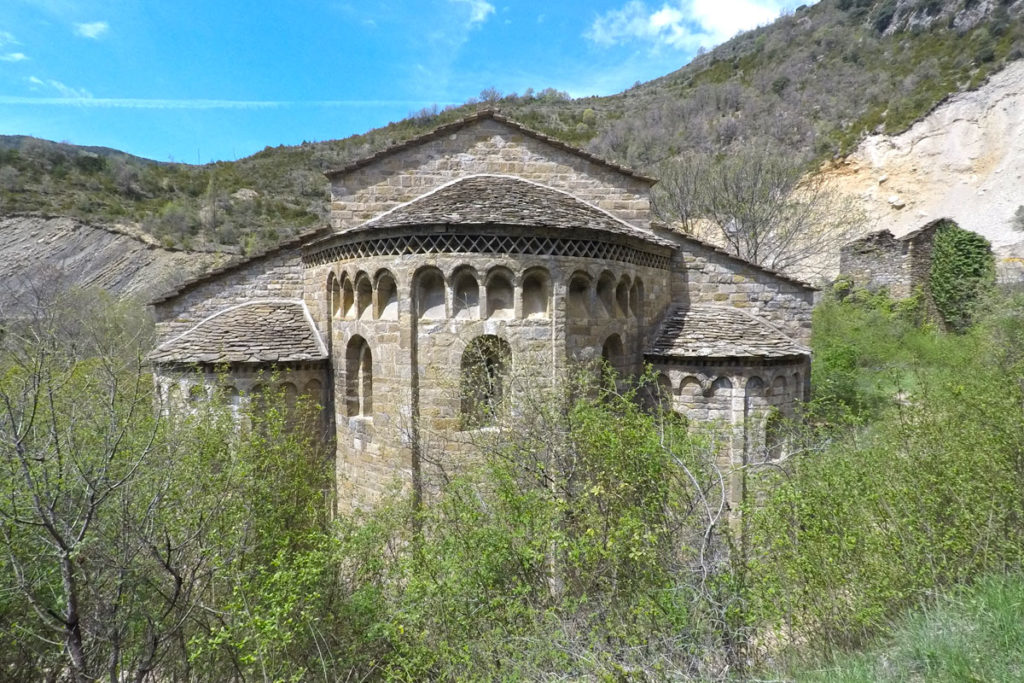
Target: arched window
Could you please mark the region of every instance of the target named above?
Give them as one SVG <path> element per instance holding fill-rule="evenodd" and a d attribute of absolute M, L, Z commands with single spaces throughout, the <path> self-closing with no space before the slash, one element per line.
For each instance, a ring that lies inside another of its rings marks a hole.
<path fill-rule="evenodd" d="M 629 301 L 630 299 L 630 309 L 633 315 L 638 318 L 642 318 L 643 307 L 644 291 L 643 282 L 638 278 L 634 280 L 630 290 Z"/>
<path fill-rule="evenodd" d="M 341 286 L 335 274 L 332 271 L 328 279 L 328 286 L 327 291 L 330 314 L 331 318 L 340 318 L 342 315 L 342 303 Z"/>
<path fill-rule="evenodd" d="M 601 356 L 608 368 L 613 371 L 618 378 L 622 378 L 626 374 L 624 347 L 621 338 L 618 334 L 611 334 L 605 341 L 602 347 Z"/>
<path fill-rule="evenodd" d="M 522 292 L 523 318 L 549 318 L 550 284 L 550 278 L 545 270 L 538 268 L 527 272 L 523 280 Z"/>
<path fill-rule="evenodd" d="M 377 275 L 376 298 L 376 304 L 375 315 L 377 319 L 386 320 L 398 320 L 398 298 L 397 287 L 393 276 L 387 271 L 383 271 Z"/>
<path fill-rule="evenodd" d="M 463 427 L 469 429 L 487 425 L 493 423 L 505 395 L 508 371 L 511 359 L 511 349 L 506 341 L 494 335 L 483 335 L 472 340 L 464 350 L 461 361 L 461 408 Z"/>
<path fill-rule="evenodd" d="M 567 297 L 567 317 L 571 319 L 586 319 L 590 318 L 590 277 L 584 273 L 574 273 L 569 282 Z"/>
<path fill-rule="evenodd" d="M 464 319 L 475 319 L 479 317 L 479 301 L 480 289 L 476 278 L 470 270 L 464 269 L 457 272 L 453 277 L 453 312 L 455 318 Z"/>
<path fill-rule="evenodd" d="M 608 317 L 615 317 L 615 303 L 614 298 L 615 282 L 614 277 L 611 273 L 606 271 L 600 276 L 597 286 L 597 297 L 601 315 Z"/>
<path fill-rule="evenodd" d="M 355 316 L 355 296 L 353 284 L 347 275 L 344 275 L 341 287 L 342 291 L 341 302 L 341 317 L 352 320 Z"/>
<path fill-rule="evenodd" d="M 503 271 L 491 273 L 487 281 L 486 294 L 487 318 L 509 319 L 514 317 L 514 292 L 510 277 Z"/>
<path fill-rule="evenodd" d="M 709 412 L 709 417 L 713 419 L 720 419 L 730 423 L 732 416 L 732 403 L 733 385 L 731 381 L 728 377 L 718 377 L 712 383 L 708 391 L 708 397 L 707 404 Z"/>
<path fill-rule="evenodd" d="M 367 320 L 371 319 L 372 313 L 372 298 L 373 292 L 371 283 L 369 278 L 364 272 L 357 275 L 355 287 L 356 297 L 356 309 L 355 318 L 361 320 Z"/>
<path fill-rule="evenodd" d="M 323 383 L 316 379 L 310 379 L 305 385 L 303 389 L 303 395 L 316 406 L 320 406 L 323 402 Z"/>
<path fill-rule="evenodd" d="M 621 317 L 625 317 L 629 311 L 629 298 L 630 282 L 628 276 L 623 275 L 616 288 L 615 298 L 616 308 L 615 315 Z"/>
<path fill-rule="evenodd" d="M 786 456 L 785 449 L 786 444 L 784 426 L 785 428 L 785 422 L 783 414 L 777 408 L 773 407 L 770 411 L 765 423 L 764 432 L 764 458 L 766 462 L 771 462 L 780 460 Z"/>
<path fill-rule="evenodd" d="M 420 273 L 417 279 L 417 284 L 415 289 L 417 298 L 417 316 L 422 319 L 444 319 L 447 315 L 445 297 L 445 284 L 443 276 L 440 271 L 435 268 L 431 268 Z"/>
<path fill-rule="evenodd" d="M 346 398 L 346 413 L 348 417 L 355 417 L 359 416 L 368 417 L 372 415 L 372 355 L 368 344 L 361 336 L 355 336 L 349 341 L 346 352 L 346 372 L 345 376 Z"/>

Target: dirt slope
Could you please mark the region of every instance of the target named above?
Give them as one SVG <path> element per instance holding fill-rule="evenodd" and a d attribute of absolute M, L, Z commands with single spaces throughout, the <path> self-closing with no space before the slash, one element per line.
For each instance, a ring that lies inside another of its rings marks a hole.
<path fill-rule="evenodd" d="M 823 171 L 839 188 L 861 200 L 876 230 L 886 228 L 900 236 L 938 217 L 952 217 L 959 225 L 988 237 L 1005 266 L 1015 270 L 1024 254 L 1024 233 L 1013 228 L 1014 213 L 1024 202 L 1024 61 L 1017 61 L 993 76 L 980 89 L 955 95 L 899 136 L 874 135 L 866 139 L 851 156 Z"/>

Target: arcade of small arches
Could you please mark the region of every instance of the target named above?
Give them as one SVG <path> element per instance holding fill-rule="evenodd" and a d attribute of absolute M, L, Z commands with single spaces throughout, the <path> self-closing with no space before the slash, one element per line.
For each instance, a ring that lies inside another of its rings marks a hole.
<path fill-rule="evenodd" d="M 686 371 L 661 372 L 655 377 L 662 405 L 670 406 L 686 417 L 702 421 L 714 420 L 742 427 L 744 438 L 744 449 L 750 457 L 760 455 L 763 461 L 776 461 L 786 456 L 786 447 L 781 428 L 786 420 L 794 416 L 797 404 L 803 399 L 805 375 L 798 369 L 783 366 L 775 369 L 765 368 L 761 375 L 693 373 Z"/>
<path fill-rule="evenodd" d="M 166 379 L 158 384 L 158 395 L 165 405 L 186 405 L 221 397 L 233 410 L 237 410 L 249 403 L 258 402 L 267 394 L 280 395 L 288 409 L 292 410 L 298 405 L 300 397 L 315 406 L 324 403 L 324 384 L 319 378 L 312 378 L 295 382 L 285 379 L 268 377 L 265 373 L 253 373 L 249 379 L 237 372 L 223 377 L 217 373 L 198 383 L 191 374 L 180 375 L 172 379 Z"/>
<path fill-rule="evenodd" d="M 416 272 L 410 291 L 416 306 L 416 317 L 420 319 L 550 319 L 552 310 L 552 280 L 548 270 L 540 266 L 529 267 L 518 274 L 504 266 L 495 266 L 483 273 L 468 265 L 459 265 L 451 270 L 447 278 L 438 267 L 425 267 Z M 569 319 L 592 320 L 615 318 L 643 319 L 644 285 L 642 279 L 623 273 L 617 276 L 606 268 L 595 275 L 582 268 L 571 273 L 566 282 L 566 314 Z M 329 273 L 327 283 L 327 302 L 333 320 L 399 320 L 399 288 L 393 274 L 384 268 L 371 276 L 363 270 L 351 275 L 346 271 Z"/>

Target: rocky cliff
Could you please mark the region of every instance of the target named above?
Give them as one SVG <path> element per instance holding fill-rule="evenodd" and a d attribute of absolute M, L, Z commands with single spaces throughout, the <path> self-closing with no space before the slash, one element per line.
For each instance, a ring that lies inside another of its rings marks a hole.
<path fill-rule="evenodd" d="M 33 288 L 60 285 L 84 285 L 101 287 L 115 294 L 136 296 L 143 299 L 153 296 L 190 277 L 222 264 L 228 257 L 222 254 L 170 250 L 148 243 L 125 228 L 91 225 L 66 217 L 8 216 L 0 218 L 0 294 L 7 299 L 15 298 Z"/>
<path fill-rule="evenodd" d="M 960 226 L 989 238 L 1001 260 L 1005 277 L 1019 271 L 1024 255 L 1024 233 L 1015 224 L 1015 215 L 1024 202 L 1024 61 L 1017 61 L 992 76 L 981 88 L 953 96 L 905 132 L 895 136 L 873 135 L 864 140 L 853 154 L 823 171 L 843 192 L 853 195 L 861 202 L 871 221 L 871 229 L 889 229 L 899 237 L 939 217 L 952 217 Z"/>

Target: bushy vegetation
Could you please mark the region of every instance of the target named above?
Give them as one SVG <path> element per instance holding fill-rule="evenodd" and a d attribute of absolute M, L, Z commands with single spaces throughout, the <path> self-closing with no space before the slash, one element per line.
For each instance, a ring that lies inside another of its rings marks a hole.
<path fill-rule="evenodd" d="M 952 221 L 946 220 L 936 229 L 928 285 L 929 295 L 944 322 L 949 328 L 959 331 L 967 328 L 981 299 L 992 288 L 995 278 L 995 261 L 989 241 L 976 233 L 962 229 Z"/>
<path fill-rule="evenodd" d="M 993 610 L 941 619 L 974 619 L 993 666 L 919 658 L 944 649 L 937 627 L 927 627 L 910 649 L 884 638 L 906 611 L 937 604 L 940 616 L 959 603 L 989 605 L 986 590 L 1013 597 L 1020 584 L 992 578 L 1019 572 L 1024 553 L 1024 295 L 1003 292 L 981 302 L 972 325 L 957 335 L 923 323 L 916 305 L 856 292 L 824 301 L 814 320 L 814 401 L 788 430 L 783 464 L 747 471 L 750 497 L 741 515 L 729 517 L 717 455 L 727 434 L 652 408 L 657 397 L 606 378 L 529 393 L 529 406 L 494 414 L 492 425 L 422 455 L 435 467 L 422 504 L 398 489 L 372 510 L 327 517 L 328 460 L 309 443 L 287 403 L 269 397 L 240 420 L 216 396 L 154 411 L 153 385 L 138 361 L 147 343 L 147 326 L 131 308 L 77 294 L 7 319 L 0 363 L 0 532 L 0 668 L 13 679 L 261 680 L 634 678 L 705 679 L 752 676 L 813 676 L 867 643 L 885 660 L 841 659 L 869 677 L 1013 671 L 1020 630 Z M 962 592 L 980 580 L 982 593 Z"/>
<path fill-rule="evenodd" d="M 761 482 L 770 490 L 762 505 L 749 511 L 752 554 L 748 567 L 750 607 L 754 623 L 773 624 L 772 633 L 782 646 L 777 654 L 804 660 L 857 647 L 883 631 L 902 611 L 985 575 L 1019 571 L 1024 554 L 1024 423 L 1021 419 L 1024 336 L 1024 299 L 1018 294 L 994 297 L 979 323 L 959 336 L 914 324 L 914 317 L 882 297 L 856 297 L 824 303 L 815 317 L 815 348 L 820 350 L 814 374 L 819 400 L 810 406 L 809 422 L 794 440 L 795 453 L 785 474 Z M 844 427 L 835 415 L 848 416 L 855 427 Z"/>
<path fill-rule="evenodd" d="M 1002 681 L 1019 680 L 1024 671 L 1024 579 L 1020 574 L 985 576 L 973 585 L 960 587 L 938 597 L 926 608 L 899 619 L 891 634 L 873 645 L 864 653 L 841 656 L 818 667 L 800 672 L 796 677 L 801 680 L 839 682 L 861 682 L 918 680 L 937 681 Z"/>

